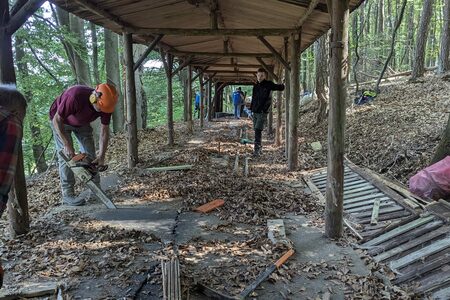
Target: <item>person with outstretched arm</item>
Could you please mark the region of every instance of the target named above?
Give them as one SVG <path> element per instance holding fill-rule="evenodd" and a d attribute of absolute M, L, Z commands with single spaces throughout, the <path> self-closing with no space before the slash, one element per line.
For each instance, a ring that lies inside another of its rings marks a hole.
<path fill-rule="evenodd" d="M 50 108 L 49 115 L 57 152 L 63 150 L 65 155 L 71 159 L 75 154 L 72 137 L 72 133 L 74 134 L 80 147 L 81 152 L 86 153 L 93 164 L 104 165 L 105 157 L 109 139 L 109 126 L 112 114 L 118 99 L 118 94 L 115 87 L 110 84 L 98 84 L 95 89 L 87 86 L 79 85 L 73 86 L 64 91 L 60 96 L 56 98 Z M 77 206 L 84 205 L 87 200 L 83 197 L 76 197 L 74 191 L 75 178 L 73 173 L 65 163 L 63 158 L 58 155 L 59 172 L 62 194 L 62 203 L 71 206 Z M 93 135 L 93 130 L 90 123 L 98 118 L 100 118 L 101 123 L 98 154 L 96 153 Z M 100 178 L 97 173 L 93 180 L 98 186 L 100 183 Z M 93 197 L 92 193 L 89 198 Z"/>
<path fill-rule="evenodd" d="M 262 151 L 262 132 L 267 121 L 267 116 L 270 110 L 271 104 L 271 91 L 283 91 L 285 88 L 284 84 L 275 84 L 274 82 L 267 80 L 267 74 L 264 68 L 259 68 L 256 73 L 257 79 L 257 83 L 253 86 L 251 106 L 250 109 L 252 113 L 253 117 L 253 126 L 255 134 L 254 147 L 254 151 L 253 155 L 257 157 L 261 155 Z"/>

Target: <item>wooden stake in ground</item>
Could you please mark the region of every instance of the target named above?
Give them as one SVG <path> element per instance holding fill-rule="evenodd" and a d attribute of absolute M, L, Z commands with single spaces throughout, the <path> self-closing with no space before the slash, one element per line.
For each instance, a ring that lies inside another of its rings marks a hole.
<path fill-rule="evenodd" d="M 248 177 L 249 173 L 249 162 L 248 164 L 249 158 L 247 157 L 245 157 L 244 164 L 244 176 L 247 177 Z"/>
<path fill-rule="evenodd" d="M 239 170 L 239 152 L 237 152 L 235 159 L 235 161 L 233 171 L 234 174 L 238 174 Z"/>
<path fill-rule="evenodd" d="M 345 103 L 346 96 L 346 81 L 348 69 L 347 63 L 348 53 L 348 32 L 349 0 L 334 1 L 328 0 L 328 7 L 331 15 L 332 33 L 330 41 L 331 56 L 330 63 L 330 94 L 328 126 L 328 148 L 327 171 L 326 205 L 325 210 L 325 235 L 331 238 L 338 238 L 342 236 L 343 232 L 343 212 L 344 154 Z"/>

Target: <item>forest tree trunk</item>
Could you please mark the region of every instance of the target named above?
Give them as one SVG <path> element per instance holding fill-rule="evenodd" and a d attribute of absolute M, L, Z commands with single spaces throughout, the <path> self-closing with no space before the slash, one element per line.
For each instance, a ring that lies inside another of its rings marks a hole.
<path fill-rule="evenodd" d="M 25 60 L 24 43 L 22 39 L 18 34 L 15 39 L 16 60 L 19 78 L 21 79 L 22 83 L 22 87 L 25 93 L 26 99 L 28 103 L 28 109 L 27 116 L 29 120 L 31 134 L 33 158 L 35 163 L 37 172 L 40 173 L 46 171 L 48 167 L 45 158 L 44 147 L 42 144 L 42 139 L 41 132 L 38 121 L 36 116 L 36 112 L 32 103 L 33 94 L 31 88 L 26 84 L 26 80 L 29 75 L 28 65 Z"/>
<path fill-rule="evenodd" d="M 124 125 L 125 119 L 124 112 L 124 100 L 123 93 L 121 87 L 120 65 L 119 63 L 118 40 L 117 34 L 105 28 L 104 32 L 105 42 L 105 59 L 106 79 L 107 83 L 114 85 L 119 93 L 119 98 L 112 116 L 113 122 L 113 132 L 115 133 L 120 132 L 124 130 Z"/>
<path fill-rule="evenodd" d="M 328 55 L 326 46 L 328 41 L 328 35 L 327 33 L 321 36 L 314 46 L 315 54 L 315 90 L 319 105 L 316 117 L 316 124 L 320 123 L 327 118 L 328 110 Z"/>
<path fill-rule="evenodd" d="M 425 71 L 425 51 L 431 16 L 434 0 L 424 0 L 420 22 L 419 28 L 417 32 L 416 44 L 415 49 L 415 53 L 413 63 L 411 80 L 414 80 L 418 78 L 423 76 Z"/>
<path fill-rule="evenodd" d="M 441 74 L 450 70 L 449 54 L 450 42 L 450 0 L 445 0 L 443 11 L 443 27 L 441 33 L 440 49 L 439 56 L 437 74 Z"/>
<path fill-rule="evenodd" d="M 450 155 L 450 114 L 449 116 L 446 128 L 444 132 L 441 140 L 437 147 L 434 155 L 432 159 L 431 164 L 433 164 L 441 160 L 447 156 Z"/>

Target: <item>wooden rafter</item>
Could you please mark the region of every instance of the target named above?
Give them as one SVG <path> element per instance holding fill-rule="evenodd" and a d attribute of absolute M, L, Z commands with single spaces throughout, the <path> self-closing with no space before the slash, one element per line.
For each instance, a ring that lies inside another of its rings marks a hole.
<path fill-rule="evenodd" d="M 189 55 L 198 56 L 219 57 L 245 57 L 250 58 L 261 57 L 270 58 L 268 57 L 273 57 L 273 53 L 230 53 L 210 52 L 198 52 L 178 51 L 170 51 L 175 55 L 185 56 Z"/>
<path fill-rule="evenodd" d="M 46 0 L 29 0 L 18 9 L 16 13 L 12 16 L 7 25 L 6 30 L 9 34 L 13 34 L 14 33 L 25 23 L 28 18 L 38 10 L 45 1 Z"/>
<path fill-rule="evenodd" d="M 162 39 L 163 35 L 159 35 L 155 37 L 155 38 L 134 65 L 134 71 L 136 71 L 144 61 L 152 50 L 154 50 L 154 49 L 160 40 Z"/>
<path fill-rule="evenodd" d="M 300 18 L 296 25 L 296 28 L 301 28 L 306 21 L 314 11 L 317 6 L 319 2 L 319 0 L 311 0 L 311 1 L 308 6 L 307 10 Z"/>
<path fill-rule="evenodd" d="M 289 64 L 273 46 L 262 36 L 258 36 L 257 38 L 269 49 L 278 61 L 282 64 L 289 70 L 290 70 L 290 68 Z"/>
<path fill-rule="evenodd" d="M 309 7 L 309 5 L 311 1 L 307 0 L 278 0 L 278 1 L 294 5 L 301 7 Z M 326 4 L 322 3 L 318 3 L 316 7 L 316 10 L 322 13 L 328 13 L 328 8 Z"/>
<path fill-rule="evenodd" d="M 162 34 L 170 36 L 285 36 L 298 31 L 298 29 L 294 28 L 262 28 L 256 29 L 252 28 L 242 29 L 230 29 L 224 28 L 216 29 L 194 28 L 190 29 L 172 28 L 133 28 L 135 29 L 130 29 L 132 33 L 137 34 L 142 34 L 146 35 L 151 34 Z M 84 0 L 75 0 L 78 1 L 86 1 Z"/>
<path fill-rule="evenodd" d="M 238 63 L 233 64 L 229 64 L 213 63 L 191 63 L 191 65 L 196 66 L 201 66 L 220 67 L 228 67 L 247 68 L 258 68 L 261 66 L 258 64 L 236 64 Z"/>

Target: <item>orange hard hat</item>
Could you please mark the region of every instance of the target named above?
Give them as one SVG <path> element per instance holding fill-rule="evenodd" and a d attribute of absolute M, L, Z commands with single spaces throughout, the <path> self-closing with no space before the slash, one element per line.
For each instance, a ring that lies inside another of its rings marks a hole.
<path fill-rule="evenodd" d="M 114 85 L 108 84 L 100 84 L 96 86 L 95 90 L 98 96 L 97 104 L 102 112 L 108 113 L 112 113 L 118 101 L 118 93 Z"/>

